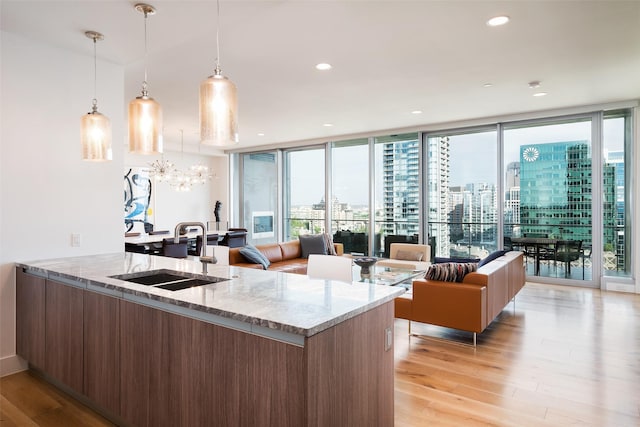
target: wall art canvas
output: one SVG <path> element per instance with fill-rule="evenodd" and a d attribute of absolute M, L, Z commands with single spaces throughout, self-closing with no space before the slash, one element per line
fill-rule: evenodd
<path fill-rule="evenodd" d="M 145 230 L 145 225 L 148 224 L 149 209 L 151 200 L 152 186 L 148 169 L 144 168 L 129 168 L 124 175 L 124 215 L 125 233 L 135 229 L 140 231 Z"/>

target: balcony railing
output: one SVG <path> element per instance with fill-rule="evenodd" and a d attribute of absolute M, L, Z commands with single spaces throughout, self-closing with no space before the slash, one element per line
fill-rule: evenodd
<path fill-rule="evenodd" d="M 483 258 L 490 253 L 505 246 L 505 242 L 497 243 L 498 224 L 494 222 L 490 223 L 445 221 L 430 221 L 428 225 L 428 242 L 431 246 L 433 255 L 445 257 L 454 256 Z M 419 225 L 417 221 L 395 221 L 375 220 L 374 250 L 369 250 L 369 219 L 341 219 L 332 221 L 331 234 L 336 238 L 336 233 L 340 232 L 345 245 L 345 252 L 379 256 L 388 255 L 386 248 L 387 236 L 409 236 L 418 241 Z M 592 279 L 592 256 L 591 227 L 571 224 L 544 225 L 515 223 L 511 222 L 504 224 L 503 236 L 506 240 L 513 237 L 542 236 L 560 240 L 582 240 L 582 252 L 580 258 L 571 262 L 571 279 L 588 280 Z M 604 227 L 604 242 L 602 256 L 602 264 L 605 275 L 615 275 L 628 276 L 630 271 L 630 261 L 626 255 L 629 245 L 626 239 L 626 228 L 622 225 L 613 227 Z M 286 219 L 287 239 L 295 239 L 300 234 L 325 232 L 325 221 L 321 218 L 312 218 L 297 217 Z M 560 266 L 552 260 L 542 260 L 539 266 L 539 275 L 549 277 L 566 277 L 565 266 Z M 526 257 L 527 274 L 535 275 L 535 260 L 531 257 Z"/>

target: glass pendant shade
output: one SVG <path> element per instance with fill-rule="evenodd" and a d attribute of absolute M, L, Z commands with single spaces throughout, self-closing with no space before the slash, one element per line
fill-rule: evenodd
<path fill-rule="evenodd" d="M 86 114 L 81 117 L 81 137 L 82 159 L 90 161 L 108 161 L 112 160 L 112 153 L 111 138 L 112 140 L 110 119 L 106 116 L 99 113 L 95 107 L 93 111 Z"/>
<path fill-rule="evenodd" d="M 200 88 L 200 118 L 201 144 L 216 146 L 229 146 L 239 143 L 237 114 L 238 106 L 236 85 L 227 78 L 221 75 L 219 69 L 216 69 L 215 75 L 210 76 L 201 83 Z"/>
<path fill-rule="evenodd" d="M 129 103 L 128 113 L 129 131 L 129 150 L 131 153 L 144 155 L 159 154 L 163 152 L 162 135 L 162 111 L 160 105 L 152 98 L 144 95 L 136 98 Z"/>

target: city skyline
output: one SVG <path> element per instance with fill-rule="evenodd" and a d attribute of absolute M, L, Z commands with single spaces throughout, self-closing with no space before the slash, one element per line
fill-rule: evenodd
<path fill-rule="evenodd" d="M 487 183 L 496 185 L 498 177 L 497 133 L 493 129 L 489 131 L 450 135 L 451 186 L 464 186 L 470 184 Z M 584 140 L 591 141 L 591 121 L 586 121 L 533 127 L 505 128 L 504 159 L 504 166 L 512 162 L 518 162 L 520 146 L 526 144 L 536 144 L 575 140 Z M 342 184 L 334 186 L 332 194 L 340 200 L 354 206 L 369 206 L 369 201 L 368 188 L 369 171 L 368 170 L 369 158 L 366 144 L 350 146 L 362 151 L 355 155 L 334 155 L 332 160 L 334 170 L 340 170 Z M 296 161 L 290 165 L 292 174 L 296 179 L 291 185 L 291 204 L 301 206 L 317 203 L 324 197 L 324 153 L 321 148 L 316 150 L 296 151 Z M 623 119 L 608 119 L 603 126 L 604 140 L 609 151 L 623 151 L 624 127 L 613 122 Z M 382 143 L 376 143 L 375 197 L 376 205 L 382 207 L 384 186 L 383 179 Z M 443 133 L 433 135 L 433 137 L 448 135 Z M 339 147 L 335 150 L 346 150 L 346 147 Z"/>

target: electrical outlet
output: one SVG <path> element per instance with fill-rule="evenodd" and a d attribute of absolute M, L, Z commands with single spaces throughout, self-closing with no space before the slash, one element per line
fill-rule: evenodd
<path fill-rule="evenodd" d="M 393 333 L 391 327 L 387 327 L 386 329 L 385 327 L 385 339 L 384 350 L 387 351 L 391 349 L 393 344 Z"/>
<path fill-rule="evenodd" d="M 71 246 L 74 247 L 80 247 L 81 245 L 81 234 L 77 233 L 72 233 L 71 236 Z"/>

